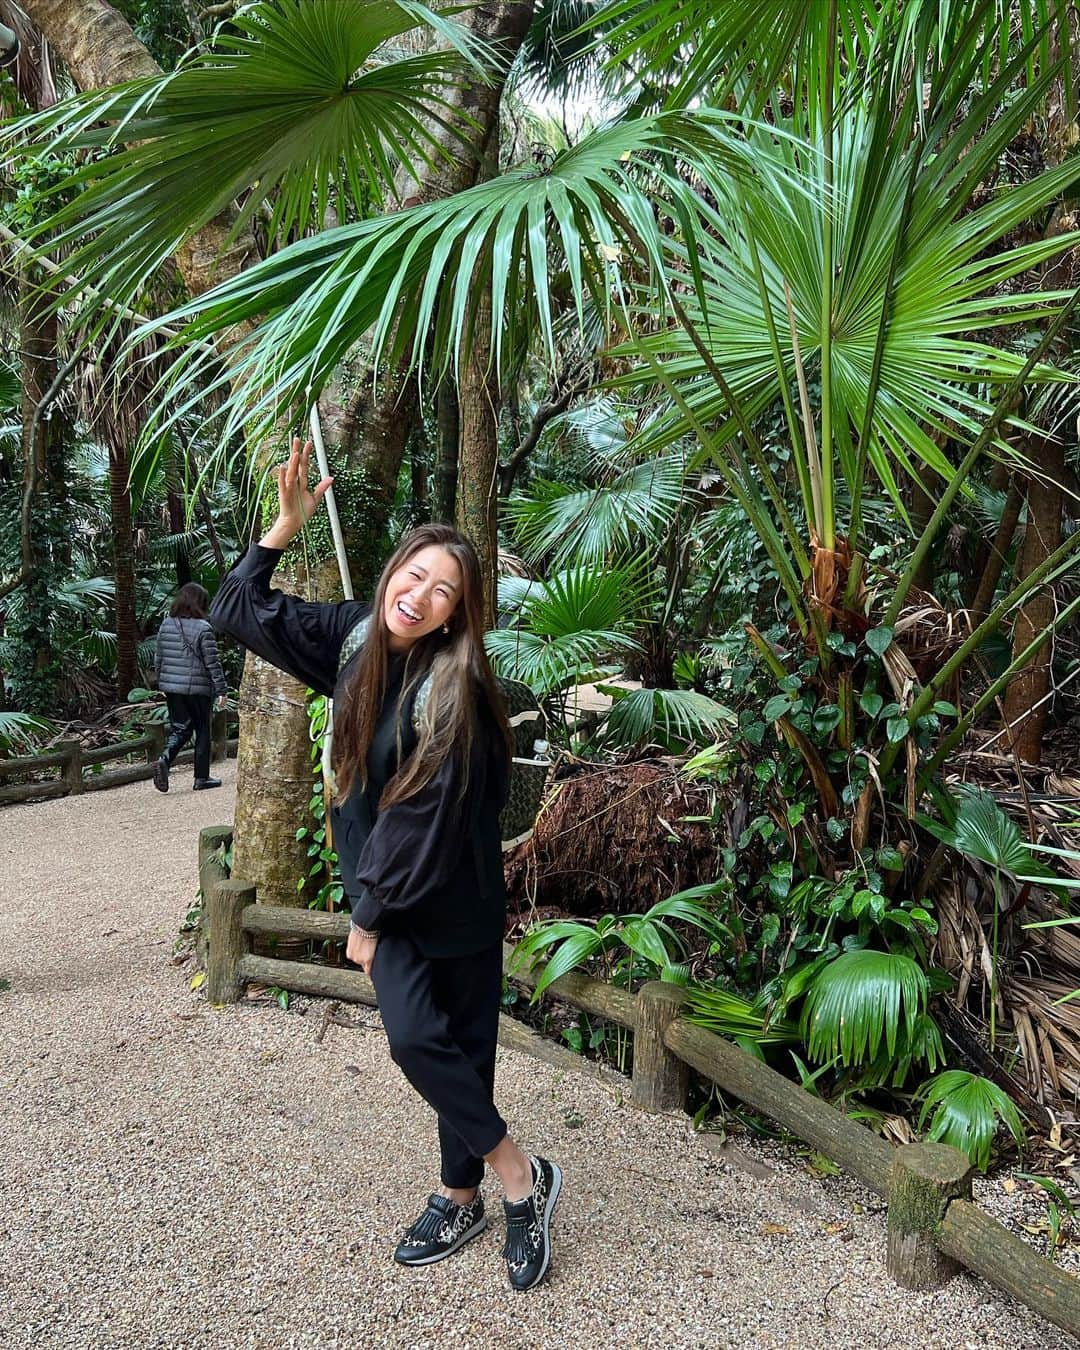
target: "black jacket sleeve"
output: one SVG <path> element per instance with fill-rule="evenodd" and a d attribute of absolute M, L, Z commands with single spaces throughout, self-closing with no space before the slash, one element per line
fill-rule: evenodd
<path fill-rule="evenodd" d="M 270 579 L 283 551 L 254 544 L 221 584 L 209 614 L 213 627 L 236 638 L 243 646 L 323 695 L 332 695 L 336 680 L 338 661 L 344 639 L 352 627 L 371 610 L 369 605 L 354 601 L 331 603 L 309 602 L 270 587 Z"/>
<path fill-rule="evenodd" d="M 386 912 L 409 910 L 449 889 L 468 849 L 473 849 L 479 811 L 501 809 L 503 776 L 492 756 L 497 753 L 488 716 L 480 717 L 471 747 L 467 787 L 462 795 L 462 761 L 453 752 L 422 790 L 380 812 L 357 862 L 357 879 L 362 889 L 353 904 L 352 922 L 367 930 L 378 931 Z"/>

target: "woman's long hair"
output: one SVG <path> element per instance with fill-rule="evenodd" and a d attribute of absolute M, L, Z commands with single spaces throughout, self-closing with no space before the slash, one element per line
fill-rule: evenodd
<path fill-rule="evenodd" d="M 206 589 L 198 583 L 188 582 L 181 587 L 172 603 L 169 617 L 206 619 L 209 603 L 209 595 Z"/>
<path fill-rule="evenodd" d="M 441 627 L 417 640 L 408 651 L 399 711 L 428 672 L 432 679 L 415 750 L 387 784 L 379 804 L 380 809 L 410 797 L 427 784 L 452 752 L 461 755 L 464 793 L 478 710 L 478 690 L 483 694 L 510 753 L 510 739 L 503 702 L 484 648 L 483 586 L 480 564 L 472 542 L 451 527 L 439 523 L 419 526 L 406 536 L 384 567 L 376 589 L 369 630 L 345 690 L 337 699 L 334 719 L 333 764 L 340 800 L 347 796 L 356 782 L 366 786 L 366 761 L 384 700 L 391 652 L 384 612 L 388 579 L 417 553 L 432 545 L 442 548 L 457 561 L 462 577 L 462 591 L 444 634 Z M 400 761 L 401 731 L 399 715 L 398 748 Z"/>

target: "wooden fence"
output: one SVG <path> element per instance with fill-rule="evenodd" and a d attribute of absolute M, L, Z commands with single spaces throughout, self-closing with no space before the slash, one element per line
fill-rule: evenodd
<path fill-rule="evenodd" d="M 631 1100 L 650 1112 L 685 1109 L 690 1069 L 816 1148 L 888 1201 L 887 1270 L 901 1286 L 919 1291 L 940 1286 L 962 1266 L 974 1271 L 1043 1317 L 1074 1335 L 1080 1335 L 1080 1280 L 1063 1271 L 973 1204 L 969 1159 L 948 1145 L 917 1143 L 896 1148 L 731 1042 L 681 1018 L 684 990 L 661 982 L 646 983 L 635 995 L 578 973 L 569 973 L 549 985 L 550 995 L 632 1031 L 634 1038 Z M 250 951 L 253 936 L 344 942 L 349 932 L 349 915 L 258 905 L 254 886 L 226 876 L 223 857 L 232 832 L 225 826 L 202 831 L 199 852 L 200 880 L 205 902 L 204 928 L 208 999 L 217 1005 L 238 1001 L 245 983 L 256 982 L 296 992 L 376 1006 L 373 984 L 359 971 L 255 955 Z M 522 1027 L 503 1016 L 499 1040 L 511 1045 L 535 1038 Z M 535 988 L 535 974 L 517 971 L 508 977 L 528 988 Z M 552 1047 L 566 1063 L 568 1052 Z"/>
<path fill-rule="evenodd" d="M 0 760 L 0 783 L 9 778 L 36 775 L 52 769 L 58 770 L 58 776 L 0 786 L 0 805 L 38 800 L 112 787 L 151 778 L 154 764 L 163 752 L 167 730 L 165 724 L 153 724 L 142 736 L 94 748 L 84 748 L 79 740 L 61 740 L 49 753 Z M 227 737 L 227 713 L 214 713 L 212 728 L 212 757 L 219 760 L 236 753 L 237 741 Z M 98 773 L 85 774 L 85 770 L 131 756 L 139 756 L 141 762 Z M 187 749 L 178 758 L 178 763 L 191 763 L 194 753 Z"/>

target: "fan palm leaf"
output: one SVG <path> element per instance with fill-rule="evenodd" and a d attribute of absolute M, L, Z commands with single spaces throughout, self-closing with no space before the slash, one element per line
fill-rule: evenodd
<path fill-rule="evenodd" d="M 596 488 L 577 488 L 556 482 L 534 481 L 528 491 L 507 502 L 506 513 L 523 554 L 530 562 L 547 557 L 555 567 L 564 566 L 573 558 L 592 565 L 613 556 L 626 556 L 641 546 L 643 539 L 651 544 L 664 539 L 681 508 L 700 495 L 686 483 L 686 456 L 680 453 L 650 458 L 616 474 L 611 482 Z"/>
<path fill-rule="evenodd" d="M 865 949 L 844 952 L 820 968 L 807 988 L 800 1027 L 811 1058 L 820 1063 L 838 1058 L 846 1068 L 874 1061 L 883 1048 L 891 1059 L 912 1042 L 919 1017 L 925 1013 L 930 986 L 926 974 L 910 956 Z"/>
<path fill-rule="evenodd" d="M 956 138 L 944 134 L 931 158 L 881 99 L 858 103 L 838 118 L 834 136 L 834 184 L 825 183 L 819 154 L 802 154 L 794 141 L 766 144 L 760 132 L 751 136 L 763 155 L 775 155 L 783 163 L 783 178 L 800 182 L 803 192 L 785 195 L 782 218 L 772 189 L 780 174 L 764 175 L 702 210 L 708 243 L 695 257 L 702 287 L 686 296 L 683 305 L 727 382 L 727 391 L 703 377 L 701 358 L 690 333 L 676 327 L 626 344 L 615 353 L 631 357 L 646 348 L 674 383 L 681 402 L 642 431 L 636 449 L 651 454 L 702 426 L 719 426 L 709 448 L 718 460 L 742 432 L 730 396 L 752 417 L 780 399 L 793 380 L 794 352 L 784 287 L 789 287 L 802 359 L 811 366 L 817 358 L 828 303 L 834 425 L 848 430 L 836 438 L 836 469 L 857 496 L 863 458 L 868 460 L 900 512 L 906 512 L 897 474 L 914 475 L 924 463 L 946 479 L 955 472 L 934 438 L 935 432 L 974 439 L 991 413 L 990 390 L 1018 375 L 1025 357 L 969 334 L 1039 320 L 1054 312 L 1067 293 L 1006 289 L 1013 279 L 1059 252 L 1055 240 L 1041 240 L 991 253 L 987 250 L 1080 179 L 1080 164 L 1075 159 L 970 208 L 970 188 L 1014 136 L 1033 106 L 1030 92 L 985 131 L 969 165 L 962 158 L 976 129 L 966 121 Z M 823 241 L 826 220 L 832 221 L 837 274 L 831 287 L 824 286 Z M 676 269 L 689 270 L 687 251 L 677 238 L 671 244 Z M 1043 365 L 1035 376 L 1046 381 L 1064 377 Z M 806 501 L 807 520 L 824 538 L 825 532 Z M 792 427 L 795 448 L 802 447 L 801 430 Z M 634 371 L 620 382 L 631 385 L 640 378 Z"/>
<path fill-rule="evenodd" d="M 263 0 L 241 8 L 211 48 L 170 73 L 79 96 L 14 124 L 7 136 L 56 153 L 74 149 L 111 149 L 113 154 L 92 156 L 54 189 L 68 199 L 36 231 L 57 252 L 64 275 L 79 277 L 112 298 L 128 302 L 151 273 L 189 236 L 241 197 L 235 231 L 256 213 L 266 213 L 270 238 L 275 242 L 322 225 L 330 207 L 343 219 L 382 202 L 399 174 L 416 176 L 417 166 L 448 158 L 464 137 L 468 124 L 448 118 L 447 94 L 468 67 L 495 60 L 467 30 L 414 0 Z M 377 54 L 384 43 L 420 25 L 430 28 L 453 47 L 387 62 Z"/>
<path fill-rule="evenodd" d="M 601 686 L 601 691 L 613 695 L 614 701 L 607 719 L 606 736 L 609 741 L 621 745 L 638 745 L 661 736 L 666 742 L 674 741 L 684 744 L 700 744 L 715 740 L 724 725 L 736 725 L 738 720 L 733 711 L 709 697 L 692 690 L 668 689 L 645 689 L 627 690 L 614 686 Z"/>
<path fill-rule="evenodd" d="M 614 295 L 620 304 L 628 266 L 661 308 L 668 293 L 667 244 L 655 211 L 658 195 L 681 199 L 680 215 L 691 229 L 700 195 L 678 173 L 692 168 L 699 182 L 720 190 L 720 179 L 772 171 L 773 164 L 750 155 L 744 137 L 745 123 L 725 112 L 702 109 L 608 125 L 556 157 L 544 172 L 517 168 L 441 201 L 324 231 L 315 238 L 300 240 L 153 324 L 183 325 L 181 342 L 190 344 L 165 377 L 177 405 L 171 417 L 186 416 L 208 392 L 230 386 L 234 396 L 217 434 L 270 429 L 283 408 L 308 402 L 351 348 L 363 339 L 376 366 L 419 365 L 428 350 L 439 377 L 469 349 L 478 296 L 491 287 L 497 367 L 517 325 L 528 322 L 553 358 L 556 308 L 549 284 L 549 267 L 564 268 L 581 327 L 590 301 L 611 320 Z M 198 340 L 230 332 L 227 368 Z"/>
<path fill-rule="evenodd" d="M 944 1071 L 923 1085 L 918 1094 L 923 1101 L 918 1123 L 921 1130 L 930 1116 L 929 1138 L 933 1141 L 949 1144 L 967 1155 L 973 1164 L 985 1172 L 989 1166 L 992 1143 L 999 1125 L 1004 1125 L 1018 1145 L 1024 1144 L 1024 1129 L 1017 1108 L 1001 1088 L 986 1078 L 963 1070 L 952 1069 Z"/>

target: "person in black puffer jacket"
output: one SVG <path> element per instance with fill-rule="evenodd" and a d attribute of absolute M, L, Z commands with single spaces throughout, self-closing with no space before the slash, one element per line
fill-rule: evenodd
<path fill-rule="evenodd" d="M 169 712 L 170 734 L 163 754 L 155 766 L 153 781 L 159 792 L 169 791 L 169 768 L 193 734 L 195 738 L 194 767 L 194 790 L 201 790 L 220 786 L 220 780 L 210 777 L 211 749 L 211 699 L 219 709 L 225 706 L 226 685 L 219 659 L 214 632 L 206 617 L 209 600 L 208 592 L 199 584 L 191 582 L 181 587 L 158 633 L 155 666 L 158 688 L 165 693 Z"/>

